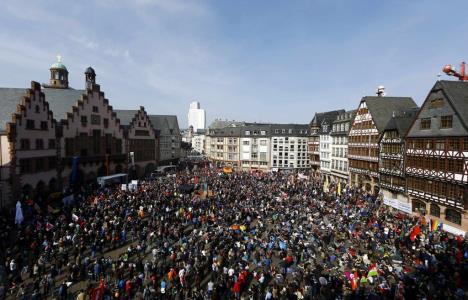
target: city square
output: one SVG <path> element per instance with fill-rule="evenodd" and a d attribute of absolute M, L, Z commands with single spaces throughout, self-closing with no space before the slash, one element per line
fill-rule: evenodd
<path fill-rule="evenodd" d="M 380 3 L 312 0 L 294 3 L 258 1 L 109 0 L 69 3 L 53 0 L 6 0 L 0 13 L 0 25 L 5 29 L 0 35 L 0 107 L 0 300 L 211 299 L 411 300 L 467 299 L 468 292 L 468 77 L 465 60 L 468 43 L 463 37 L 468 26 L 464 13 L 468 7 L 463 1 L 415 3 L 395 0 Z M 448 10 L 458 26 L 441 26 L 441 13 Z"/>

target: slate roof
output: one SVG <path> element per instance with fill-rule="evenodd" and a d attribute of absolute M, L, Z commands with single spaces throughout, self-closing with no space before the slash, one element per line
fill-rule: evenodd
<path fill-rule="evenodd" d="M 125 126 L 129 126 L 133 119 L 134 119 L 138 112 L 138 110 L 114 110 L 116 109 L 112 110 L 116 113 L 117 117 L 120 121 L 120 125 Z"/>
<path fill-rule="evenodd" d="M 464 124 L 467 129 L 468 127 L 468 82 L 458 81 L 454 81 L 442 80 L 437 82 L 435 86 L 440 85 L 446 94 L 449 100 L 453 106 L 456 112 L 460 117 L 461 120 Z"/>
<path fill-rule="evenodd" d="M 45 99 L 49 104 L 49 109 L 52 111 L 54 119 L 58 121 L 62 119 L 66 119 L 67 113 L 72 111 L 72 106 L 76 105 L 77 102 L 86 91 L 84 90 L 67 89 L 63 89 L 43 88 L 42 91 L 45 95 Z"/>
<path fill-rule="evenodd" d="M 215 129 L 228 127 L 232 127 L 241 126 L 245 125 L 245 122 L 239 121 L 224 121 L 219 119 L 215 119 L 209 126 L 210 129 Z"/>
<path fill-rule="evenodd" d="M 156 130 L 162 135 L 171 135 L 170 133 L 170 129 L 174 130 L 173 131 L 172 135 L 180 135 L 180 132 L 178 123 L 177 116 L 173 115 L 148 115 L 148 116 L 153 127 Z"/>
<path fill-rule="evenodd" d="M 325 119 L 329 125 L 330 124 L 335 120 L 338 115 L 343 113 L 346 111 L 343 109 L 339 109 L 341 110 L 337 110 L 325 112 L 316 113 L 310 123 L 311 126 L 320 126 Z"/>
<path fill-rule="evenodd" d="M 413 109 L 406 110 L 399 113 L 394 116 L 391 117 L 384 130 L 385 131 L 393 130 L 397 130 L 398 133 L 400 137 L 405 137 L 409 130 L 413 122 L 416 117 L 419 110 L 419 108 L 411 108 Z"/>
<path fill-rule="evenodd" d="M 368 109 L 379 132 L 382 132 L 390 119 L 391 119 L 394 113 L 397 113 L 414 108 L 417 108 L 417 105 L 411 97 L 387 97 L 371 96 L 367 96 L 362 98 L 361 102 L 365 101 Z"/>
<path fill-rule="evenodd" d="M 1 104 L 0 113 L 0 132 L 6 131 L 6 124 L 12 121 L 12 114 L 16 113 L 16 108 L 20 101 L 23 96 L 26 96 L 27 89 L 15 88 L 0 88 L 0 106 Z"/>

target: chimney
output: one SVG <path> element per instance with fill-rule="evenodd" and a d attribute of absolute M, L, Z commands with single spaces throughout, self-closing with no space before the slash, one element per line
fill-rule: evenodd
<path fill-rule="evenodd" d="M 382 97 L 385 96 L 385 87 L 383 86 L 379 86 L 377 87 L 377 91 L 376 93 L 378 97 Z"/>

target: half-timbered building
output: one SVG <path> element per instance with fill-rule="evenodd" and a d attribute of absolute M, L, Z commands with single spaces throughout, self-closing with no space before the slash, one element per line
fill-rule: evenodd
<path fill-rule="evenodd" d="M 144 175 L 148 175 L 156 169 L 157 163 L 157 147 L 158 143 L 156 133 L 143 106 L 138 110 L 114 110 L 124 131 L 125 143 L 124 147 L 129 156 L 129 173 L 132 178 L 138 178 Z"/>
<path fill-rule="evenodd" d="M 379 175 L 380 187 L 382 195 L 386 203 L 392 203 L 398 202 L 394 207 L 399 207 L 404 205 L 410 206 L 406 192 L 405 159 L 405 138 L 409 128 L 415 119 L 418 108 L 410 109 L 402 112 L 395 113 L 387 124 L 380 137 L 379 144 L 380 148 L 379 155 Z M 399 206 L 398 203 L 404 203 Z"/>
<path fill-rule="evenodd" d="M 406 171 L 408 183 L 408 193 L 412 203 L 413 211 L 426 214 L 431 218 L 440 221 L 446 230 L 456 232 L 468 230 L 468 215 L 466 211 L 468 207 L 468 82 L 454 81 L 438 81 L 430 91 L 407 135 L 406 144 Z"/>
<path fill-rule="evenodd" d="M 379 145 L 378 143 L 380 136 L 391 117 L 395 113 L 417 107 L 412 98 L 406 97 L 367 96 L 362 98 L 358 107 L 354 120 L 350 129 L 348 141 L 348 154 L 350 177 L 350 184 L 361 188 L 370 193 L 378 194 L 379 190 L 378 183 L 379 185 Z"/>
<path fill-rule="evenodd" d="M 310 134 L 308 140 L 308 145 L 309 161 L 311 168 L 313 176 L 317 178 L 321 178 L 321 165 L 324 164 L 330 165 L 330 157 L 327 158 L 323 157 L 323 161 L 321 161 L 321 151 L 329 153 L 330 148 L 323 148 L 330 145 L 330 138 L 329 131 L 331 131 L 331 124 L 339 113 L 344 113 L 344 110 L 337 110 L 335 111 L 323 112 L 315 114 L 309 125 L 310 127 Z M 327 167 L 326 170 L 330 170 L 330 167 Z"/>

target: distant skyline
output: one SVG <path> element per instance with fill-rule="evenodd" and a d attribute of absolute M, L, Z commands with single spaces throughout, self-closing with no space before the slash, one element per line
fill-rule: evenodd
<path fill-rule="evenodd" d="M 48 82 L 49 68 L 60 53 L 70 73 L 69 77 L 71 88 L 84 89 L 84 70 L 90 65 L 96 70 L 98 83 L 115 109 L 137 109 L 141 104 L 150 114 L 177 114 L 181 128 L 187 127 L 187 112 L 190 102 L 199 101 L 207 113 L 207 126 L 216 118 L 251 122 L 308 123 L 316 112 L 339 109 L 354 110 L 363 96 L 375 94 L 377 86 L 384 85 L 388 96 L 411 96 L 420 106 L 444 65 L 451 64 L 457 67 L 462 60 L 468 60 L 468 1 L 356 1 L 334 0 L 298 1 L 213 1 L 155 0 L 37 1 L 7 0 L 2 2 L 0 13 L 0 87 L 29 87 L 30 81 Z M 442 73 L 441 79 L 456 80 Z"/>

